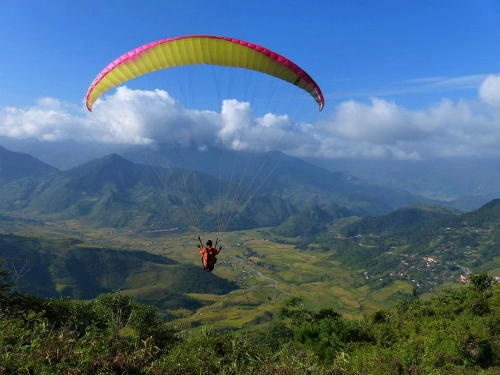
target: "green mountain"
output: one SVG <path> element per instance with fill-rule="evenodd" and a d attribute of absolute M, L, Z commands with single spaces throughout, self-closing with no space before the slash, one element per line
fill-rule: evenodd
<path fill-rule="evenodd" d="M 168 227 L 177 227 L 200 226 L 208 230 L 217 230 L 217 222 L 221 220 L 230 220 L 231 228 L 246 228 L 277 225 L 297 210 L 291 204 L 276 197 L 251 196 L 246 201 L 239 197 L 245 188 L 240 185 L 231 187 L 225 182 L 199 172 L 177 169 L 169 169 L 133 163 L 117 155 L 113 154 L 69 170 L 56 177 L 44 190 L 30 201 L 27 209 L 42 213 L 58 214 L 65 218 L 83 218 L 94 221 L 106 226 L 118 227 L 133 226 L 145 228 L 159 222 Z M 239 196 L 234 189 L 239 189 Z"/>
<path fill-rule="evenodd" d="M 360 234 L 395 235 L 400 234 L 405 231 L 414 231 L 424 225 L 429 225 L 432 223 L 441 221 L 446 218 L 450 217 L 454 217 L 462 213 L 458 210 L 445 206 L 433 204 L 416 204 L 398 209 L 386 215 L 366 217 L 347 227 L 343 234 L 348 237 L 356 236 Z"/>
<path fill-rule="evenodd" d="M 105 186 L 111 186 L 117 192 L 123 194 L 127 192 L 127 190 L 132 189 L 143 183 L 145 179 L 151 179 L 150 183 L 160 183 L 154 179 L 142 168 L 116 154 L 112 154 L 102 158 L 93 160 L 78 167 L 69 170 L 64 173 L 69 188 L 74 189 L 78 189 L 92 195 L 100 193 Z"/>
<path fill-rule="evenodd" d="M 399 190 L 385 188 L 367 183 L 344 173 L 327 171 L 278 152 L 266 154 L 243 154 L 236 160 L 219 156 L 219 164 L 223 173 L 216 174 L 216 166 L 211 164 L 216 155 L 216 151 L 196 155 L 202 162 L 204 173 L 172 166 L 165 168 L 131 162 L 115 153 L 68 170 L 29 180 L 29 184 L 20 183 L 25 177 L 13 180 L 16 184 L 0 184 L 2 209 L 23 209 L 29 215 L 55 215 L 63 219 L 83 219 L 102 226 L 147 228 L 160 222 L 166 228 L 179 228 L 200 227 L 205 230 L 217 230 L 222 218 L 224 228 L 235 230 L 279 225 L 306 206 L 303 215 L 307 216 L 307 205 L 312 202 L 319 207 L 330 205 L 340 206 L 357 216 L 376 215 L 390 212 L 402 206 L 427 200 Z M 308 227 L 300 231 L 316 233 L 325 223 L 311 223 Z M 301 218 L 295 218 L 296 224 L 287 224 L 290 228 L 282 233 L 298 233 L 300 229 L 290 229 L 303 224 Z M 188 165 L 185 160 L 181 160 L 181 165 Z M 311 218 L 322 216 L 310 214 Z"/>
<path fill-rule="evenodd" d="M 14 210 L 21 209 L 27 206 L 30 197 L 36 195 L 43 190 L 47 183 L 60 174 L 59 170 L 44 163 L 27 154 L 10 151 L 0 146 L 0 209 L 9 210 Z"/>
<path fill-rule="evenodd" d="M 101 159 L 92 161 L 79 167 L 64 172 L 49 182 L 41 192 L 35 196 L 31 196 L 26 209 L 43 214 L 58 214 L 65 218 L 83 218 L 98 221 L 105 225 L 121 227 L 134 222 L 134 216 L 139 214 L 140 209 L 132 194 L 134 190 L 143 193 L 145 189 L 144 176 L 139 168 L 132 163 L 114 154 Z"/>
<path fill-rule="evenodd" d="M 234 213 L 234 219 L 232 219 L 227 229 L 228 230 L 236 230 L 247 227 L 253 228 L 262 227 L 273 227 L 279 225 L 288 218 L 298 212 L 297 208 L 288 201 L 287 201 L 275 196 L 259 196 L 250 198 L 249 200 L 239 212 Z"/>
<path fill-rule="evenodd" d="M 499 225 L 500 211 L 500 199 L 494 199 L 484 205 L 479 209 L 466 213 L 460 217 L 461 221 L 465 224 L 479 227 L 483 228 L 495 226 Z"/>
<path fill-rule="evenodd" d="M 352 216 L 352 212 L 345 208 L 332 204 L 321 208 L 312 202 L 303 207 L 298 213 L 290 217 L 273 229 L 273 233 L 283 236 L 288 237 L 309 236 L 318 234 L 327 231 L 330 224 L 338 219 Z"/>
<path fill-rule="evenodd" d="M 418 202 L 431 202 L 427 199 L 416 195 L 410 194 L 400 189 L 391 189 L 370 183 L 343 172 L 330 172 L 325 169 L 314 166 L 299 159 L 287 156 L 279 152 L 273 152 L 268 163 L 263 169 L 270 173 L 262 187 L 262 191 L 266 194 L 277 195 L 289 200 L 297 207 L 301 207 L 311 201 L 319 205 L 324 205 L 334 203 L 350 210 L 358 216 L 377 215 L 390 212 L 398 208 Z M 275 168 L 271 173 L 271 167 Z"/>
<path fill-rule="evenodd" d="M 321 245 L 335 251 L 331 258 L 336 259 L 349 269 L 363 271 L 364 276 L 371 287 L 380 287 L 401 280 L 411 281 L 420 292 L 429 291 L 456 280 L 465 280 L 470 272 L 486 272 L 500 269 L 498 260 L 500 241 L 500 198 L 490 202 L 474 211 L 462 214 L 447 207 L 433 205 L 415 206 L 401 209 L 387 215 L 364 218 L 344 227 L 338 232 L 333 232 L 319 239 Z"/>
<path fill-rule="evenodd" d="M 50 166 L 27 154 L 10 151 L 0 146 L 0 183 L 5 183 L 16 179 L 39 178 L 49 177 L 54 174 L 58 174 L 60 171 L 56 168 Z"/>
<path fill-rule="evenodd" d="M 173 148 L 163 148 L 161 155 L 152 153 L 148 155 L 149 164 L 168 165 L 175 167 L 195 164 L 197 169 L 213 176 L 229 180 L 243 181 L 253 191 L 258 191 L 259 195 L 267 195 L 277 196 L 290 202 L 299 209 L 304 205 L 312 201 L 319 205 L 334 203 L 349 209 L 359 216 L 378 215 L 390 212 L 395 209 L 419 202 L 432 203 L 432 200 L 415 194 L 411 194 L 399 188 L 384 187 L 356 177 L 348 173 L 342 172 L 333 172 L 306 162 L 298 158 L 292 157 L 278 151 L 274 151 L 264 154 L 252 152 L 211 149 L 200 152 L 198 148 L 193 146 L 189 149 Z M 126 158 L 137 161 L 144 160 L 143 153 L 123 153 Z"/>
<path fill-rule="evenodd" d="M 304 161 L 332 172 L 342 171 L 351 176 L 356 176 L 358 180 L 365 180 L 390 190 L 401 189 L 412 194 L 425 197 L 437 203 L 445 204 L 463 211 L 471 211 L 494 199 L 499 198 L 500 184 L 500 158 L 490 158 L 440 159 L 411 161 L 378 159 L 374 160 L 341 158 L 337 159 L 303 158 Z M 49 164 L 64 170 L 71 168 L 90 160 L 115 152 L 138 163 L 165 166 L 165 158 L 172 167 L 180 167 L 179 160 L 185 167 L 195 161 L 196 170 L 228 180 L 235 164 L 237 173 L 243 173 L 247 160 L 251 163 L 263 160 L 242 151 L 236 153 L 225 150 L 209 150 L 201 152 L 196 145 L 189 149 L 178 147 L 169 147 L 160 145 L 160 151 L 154 152 L 143 147 L 115 145 L 111 151 L 109 145 L 54 142 L 41 142 L 33 140 L 17 140 L 0 136 L 0 144 L 8 145 L 11 150 L 26 152 Z M 396 206 L 390 205 L 394 209 L 411 204 L 412 202 Z M 382 214 L 375 211 L 374 215 Z"/>

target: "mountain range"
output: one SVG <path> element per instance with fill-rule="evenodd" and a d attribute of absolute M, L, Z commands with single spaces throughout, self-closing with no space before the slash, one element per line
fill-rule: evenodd
<path fill-rule="evenodd" d="M 425 197 L 433 201 L 437 201 L 463 211 L 471 211 L 500 196 L 500 158 L 446 158 L 427 160 L 356 159 L 350 158 L 322 159 L 309 157 L 301 159 L 310 165 L 326 169 L 331 172 L 342 172 L 366 183 L 376 184 L 385 187 L 401 189 L 407 192 Z M 197 155 L 196 160 L 196 169 L 220 177 L 219 173 L 226 171 L 231 173 L 233 161 L 240 162 L 239 166 L 244 165 L 245 153 L 240 150 L 235 158 L 233 152 L 209 149 L 201 152 L 194 146 L 188 149 L 174 146 L 158 145 L 152 147 L 69 142 L 43 142 L 35 140 L 16 140 L 12 138 L 0 137 L 0 145 L 7 145 L 10 150 L 29 154 L 44 162 L 61 170 L 67 170 L 114 152 L 135 163 L 165 166 L 165 159 L 173 166 L 182 161 L 185 166 L 191 164 L 193 154 Z M 232 165 L 220 169 L 221 161 Z"/>
<path fill-rule="evenodd" d="M 343 159 L 326 161 L 318 159 L 308 158 L 304 160 L 316 165 L 321 166 L 331 171 L 347 171 L 356 176 L 382 185 L 400 188 L 414 194 L 418 194 L 456 208 L 462 211 L 470 211 L 476 209 L 493 199 L 500 197 L 500 159 L 490 158 L 457 158 L 407 161 L 409 160 L 367 160 Z"/>
<path fill-rule="evenodd" d="M 264 155 L 257 154 L 221 155 L 215 152 L 200 156 L 202 171 L 182 169 L 175 165 L 161 167 L 154 164 L 140 164 L 115 154 L 111 154 L 63 171 L 48 165 L 27 154 L 12 152 L 0 147 L 0 208 L 4 210 L 17 210 L 32 214 L 51 214 L 66 218 L 82 218 L 105 226 L 120 227 L 132 226 L 146 228 L 159 221 L 163 222 L 165 226 L 185 228 L 195 226 L 214 230 L 216 222 L 230 230 L 280 225 L 295 215 L 304 216 L 308 210 L 320 209 L 327 212 L 335 207 L 333 217 L 380 215 L 417 202 L 432 203 L 429 199 L 409 193 L 401 189 L 388 188 L 361 180 L 343 172 L 331 172 L 275 151 Z M 215 157 L 225 162 L 216 169 Z"/>

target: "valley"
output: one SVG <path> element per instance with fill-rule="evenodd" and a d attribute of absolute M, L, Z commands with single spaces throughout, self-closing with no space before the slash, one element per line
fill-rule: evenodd
<path fill-rule="evenodd" d="M 411 284 L 403 282 L 388 286 L 376 292 L 363 285 L 363 276 L 358 272 L 344 271 L 336 260 L 332 259 L 331 253 L 312 250 L 303 251 L 290 244 L 280 244 L 275 241 L 269 241 L 270 233 L 264 229 L 248 231 L 230 232 L 223 236 L 224 249 L 220 256 L 213 275 L 228 280 L 234 280 L 238 285 L 238 289 L 224 295 L 187 293 L 187 295 L 201 301 L 207 305 L 187 314 L 184 308 L 168 311 L 178 319 L 178 324 L 195 326 L 207 320 L 217 320 L 217 326 L 223 327 L 239 325 L 240 329 L 261 314 L 275 310 L 279 304 L 283 295 L 303 296 L 306 304 L 312 308 L 325 307 L 332 307 L 348 315 L 355 315 L 367 309 L 375 309 L 384 306 L 386 302 L 379 296 L 393 294 L 397 291 L 404 293 L 411 293 Z M 103 229 L 79 228 L 73 227 L 74 223 L 67 223 L 57 229 L 55 222 L 40 226 L 23 224 L 16 232 L 10 227 L 12 233 L 22 236 L 29 232 L 31 236 L 47 236 L 64 235 L 78 238 L 91 246 L 112 246 L 123 251 L 141 250 L 157 255 L 165 256 L 181 264 L 190 264 L 201 270 L 196 237 L 191 235 L 138 235 L 131 232 L 107 228 Z M 128 270 L 127 283 L 129 287 L 122 290 L 133 295 L 139 300 L 154 304 L 163 298 L 162 291 L 169 282 L 163 279 L 166 275 L 159 274 L 154 267 L 138 270 L 132 269 Z M 192 272 L 184 276 L 200 282 L 199 275 Z M 209 238 L 210 234 L 203 234 L 203 238 Z M 209 278 L 204 282 L 211 283 Z"/>
<path fill-rule="evenodd" d="M 48 217 L 43 220 L 29 220 L 20 216 L 10 221 L 1 221 L 4 234 L 10 233 L 23 238 L 74 238 L 81 242 L 80 247 L 96 249 L 117 248 L 125 256 L 140 251 L 167 258 L 177 265 L 160 265 L 150 260 L 140 263 L 134 263 L 116 270 L 107 267 L 107 290 L 119 290 L 134 297 L 138 301 L 157 306 L 170 324 L 178 328 L 191 329 L 209 325 L 216 329 L 255 329 L 271 321 L 284 297 L 301 296 L 307 309 L 333 308 L 349 318 L 389 306 L 397 299 L 410 298 L 414 290 L 423 298 L 433 295 L 444 288 L 459 287 L 471 270 L 496 272 L 500 274 L 500 263 L 496 255 L 486 257 L 489 244 L 497 243 L 491 231 L 471 227 L 458 229 L 442 228 L 429 246 L 420 249 L 417 243 L 401 238 L 370 233 L 347 237 L 335 232 L 326 232 L 312 238 L 304 245 L 303 239 L 283 237 L 273 234 L 272 227 L 223 233 L 223 249 L 213 274 L 205 274 L 201 267 L 196 235 L 192 233 L 180 234 L 174 230 L 161 232 L 114 228 L 99 228 L 76 220 L 63 222 L 53 221 Z M 236 289 L 225 292 L 218 287 L 211 287 L 225 280 L 235 283 Z M 460 238 L 475 238 L 476 246 L 459 242 Z M 203 240 L 216 238 L 217 233 L 200 233 Z M 62 277 L 53 274 L 60 284 Z M 24 261 L 18 258 L 18 269 Z"/>

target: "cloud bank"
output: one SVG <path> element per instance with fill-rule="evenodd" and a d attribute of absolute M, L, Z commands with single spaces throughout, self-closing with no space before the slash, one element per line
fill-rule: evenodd
<path fill-rule="evenodd" d="M 165 91 L 132 90 L 124 86 L 96 102 L 92 113 L 86 112 L 83 105 L 68 104 L 54 98 L 41 98 L 30 108 L 3 107 L 0 111 L 0 136 L 22 139 L 29 138 L 47 142 L 72 140 L 80 142 L 92 142 L 154 146 L 156 142 L 186 145 L 194 143 L 202 149 L 208 147 L 222 147 L 230 149 L 253 149 L 260 151 L 278 149 L 290 155 L 302 157 L 311 156 L 323 158 L 386 158 L 412 160 L 446 157 L 500 157 L 500 75 L 490 75 L 485 77 L 477 88 L 477 99 L 453 101 L 444 99 L 428 108 L 417 110 L 408 110 L 394 102 L 375 97 L 366 102 L 350 100 L 341 103 L 319 116 L 315 123 L 298 120 L 287 114 L 268 113 L 262 116 L 256 116 L 250 103 L 230 99 L 222 100 L 220 111 L 203 111 L 184 108 Z"/>

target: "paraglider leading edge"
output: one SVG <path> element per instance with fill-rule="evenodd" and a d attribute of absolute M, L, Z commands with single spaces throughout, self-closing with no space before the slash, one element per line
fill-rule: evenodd
<path fill-rule="evenodd" d="M 259 45 L 236 39 L 218 36 L 202 35 L 193 35 L 164 39 L 143 45 L 124 54 L 106 66 L 96 77 L 87 91 L 85 103 L 88 110 L 92 112 L 92 105 L 104 92 L 118 85 L 143 74 L 166 68 L 182 65 L 208 64 L 239 67 L 262 72 L 294 84 L 309 93 L 319 105 L 319 112 L 324 108 L 324 97 L 318 85 L 304 70 L 290 60 L 279 54 Z M 207 47 L 237 49 L 243 48 L 248 53 L 253 53 L 257 58 L 257 62 L 252 59 L 246 60 L 236 54 L 228 53 L 215 54 L 206 52 Z M 183 50 L 190 53 L 182 55 L 178 53 Z M 163 48 L 157 55 L 155 51 L 159 48 Z M 140 62 L 136 67 L 134 62 Z"/>

